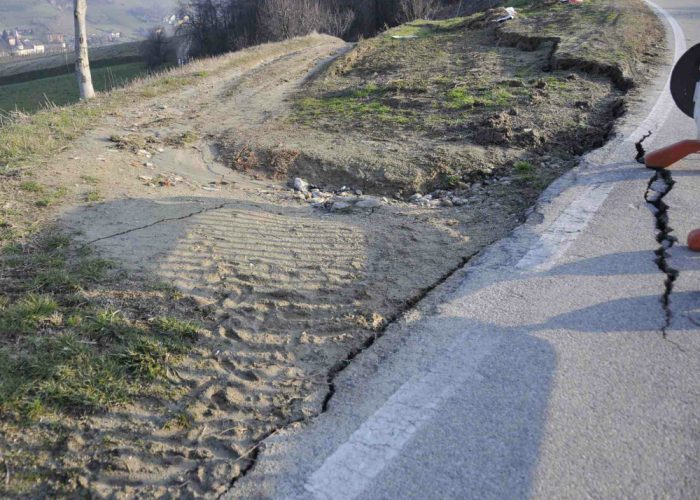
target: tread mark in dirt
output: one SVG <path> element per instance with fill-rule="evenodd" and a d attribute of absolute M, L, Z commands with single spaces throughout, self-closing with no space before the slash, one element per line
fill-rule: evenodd
<path fill-rule="evenodd" d="M 663 198 L 671 191 L 675 183 L 669 170 L 663 169 L 657 169 L 649 182 L 644 197 L 646 202 L 653 207 L 653 211 L 656 221 L 656 240 L 661 246 L 654 252 L 656 256 L 655 262 L 660 271 L 666 275 L 665 286 L 661 301 L 665 316 L 665 323 L 662 329 L 662 334 L 665 339 L 672 320 L 672 312 L 670 306 L 670 297 L 673 290 L 674 283 L 678 277 L 679 271 L 671 267 L 669 261 L 671 255 L 669 251 L 677 241 L 676 237 L 672 235 L 673 229 L 669 224 L 668 205 L 663 202 Z M 645 152 L 642 143 L 652 132 L 648 132 L 636 145 L 637 153 L 636 161 L 644 164 L 644 156 Z"/>

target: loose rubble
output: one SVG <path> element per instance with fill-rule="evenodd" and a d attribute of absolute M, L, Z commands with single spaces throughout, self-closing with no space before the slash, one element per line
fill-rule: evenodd
<path fill-rule="evenodd" d="M 512 184 L 516 178 L 509 176 L 492 176 L 472 183 L 458 182 L 453 189 L 439 189 L 427 194 L 415 193 L 407 197 L 400 193 L 396 193 L 391 202 L 385 197 L 380 197 L 365 195 L 362 190 L 344 186 L 337 190 L 331 191 L 325 191 L 301 178 L 290 179 L 287 185 L 293 192 L 293 197 L 310 204 L 314 208 L 340 213 L 358 210 L 374 210 L 391 203 L 405 203 L 426 208 L 447 208 L 462 207 L 483 201 L 489 186 L 494 185 L 507 186 Z M 546 163 L 542 162 L 542 166 L 547 167 Z"/>

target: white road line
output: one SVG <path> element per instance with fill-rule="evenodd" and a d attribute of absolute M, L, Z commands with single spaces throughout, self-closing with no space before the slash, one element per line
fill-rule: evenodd
<path fill-rule="evenodd" d="M 566 208 L 550 227 L 541 236 L 537 242 L 521 260 L 516 264 L 516 268 L 525 270 L 542 271 L 550 269 L 578 237 L 607 198 L 615 185 L 611 183 L 590 186 Z"/>
<path fill-rule="evenodd" d="M 614 188 L 614 184 L 608 183 L 593 186 L 585 190 L 569 205 L 543 234 L 528 252 L 516 265 L 517 269 L 533 271 L 544 271 L 551 269 L 588 225 Z M 645 133 L 658 130 L 665 122 L 669 114 L 675 105 L 670 92 L 670 75 L 659 97 L 650 112 L 637 128 L 622 141 L 625 148 L 632 142 L 637 142 Z M 675 19 L 662 8 L 650 0 L 643 0 L 668 21 L 672 29 L 674 40 L 674 64 L 686 50 L 685 36 L 682 29 Z"/>
<path fill-rule="evenodd" d="M 393 459 L 399 455 L 402 449 L 423 425 L 432 419 L 444 402 L 469 379 L 478 378 L 478 369 L 481 362 L 499 343 L 498 337 L 485 333 L 478 337 L 464 335 L 457 340 L 446 354 L 445 362 L 422 377 L 407 381 L 370 417 L 310 475 L 304 486 L 307 493 L 303 498 L 350 500 L 358 497 Z M 523 269 L 533 269 L 560 256 L 587 225 L 613 189 L 612 184 L 598 184 L 588 188 L 563 212 L 517 266 Z M 641 131 L 654 130 L 663 124 L 671 107 L 669 91 L 666 87 L 645 120 L 625 141 L 634 139 Z M 685 50 L 684 35 L 679 25 L 667 12 L 649 0 L 644 1 L 669 21 L 674 34 L 676 61 Z"/>
<path fill-rule="evenodd" d="M 426 376 L 407 381 L 368 419 L 356 430 L 346 442 L 336 449 L 309 478 L 304 487 L 311 497 L 317 499 L 349 500 L 357 497 L 369 486 L 372 481 L 401 451 L 404 446 L 425 423 L 431 420 L 447 400 L 470 379 L 479 378 L 478 369 L 481 362 L 500 342 L 497 336 L 486 334 L 476 337 L 472 334 L 459 337 L 445 353 L 444 361 L 438 366 L 433 366 Z"/>

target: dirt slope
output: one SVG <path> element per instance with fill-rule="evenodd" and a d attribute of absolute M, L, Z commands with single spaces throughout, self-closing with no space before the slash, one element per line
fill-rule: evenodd
<path fill-rule="evenodd" d="M 102 121 L 77 145 L 54 158 L 35 180 L 50 189 L 70 187 L 72 193 L 58 216 L 61 229 L 131 272 L 119 289 L 99 287 L 85 293 L 120 308 L 128 317 L 143 314 L 117 298 L 154 283 L 195 300 L 191 317 L 203 317 L 207 331 L 178 366 L 171 397 L 155 397 L 78 419 L 67 415 L 46 416 L 46 422 L 59 421 L 63 438 L 49 447 L 49 457 L 36 464 L 26 457 L 13 463 L 11 487 L 35 494 L 82 491 L 100 495 L 122 494 L 149 497 L 165 494 L 214 496 L 226 489 L 249 464 L 256 443 L 282 425 L 317 414 L 328 391 L 328 374 L 342 366 L 346 357 L 377 335 L 381 328 L 470 255 L 504 234 L 504 229 L 518 221 L 513 209 L 482 204 L 456 219 L 448 209 L 435 218 L 433 210 L 399 203 L 347 214 L 330 214 L 312 208 L 281 183 L 240 174 L 215 161 L 214 137 L 250 124 L 262 128 L 288 106 L 287 99 L 317 66 L 347 48 L 341 40 L 316 36 L 289 44 L 289 52 L 254 67 L 207 78 L 184 91 L 133 105 Z M 19 449 L 42 448 L 40 437 L 46 430 L 26 433 L 12 426 L 3 445 Z M 65 480 L 35 484 L 25 478 L 60 474 Z M 101 202 L 80 203 L 96 189 L 104 198 Z"/>

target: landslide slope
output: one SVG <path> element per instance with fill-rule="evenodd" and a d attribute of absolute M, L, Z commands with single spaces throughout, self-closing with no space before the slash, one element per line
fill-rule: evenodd
<path fill-rule="evenodd" d="M 400 197 L 441 188 L 457 188 L 484 178 L 527 173 L 537 181 L 533 192 L 531 178 L 521 188 L 528 193 L 529 204 L 540 188 L 561 173 L 572 158 L 600 145 L 606 140 L 616 118 L 624 111 L 624 99 L 660 47 L 662 32 L 658 21 L 639 0 L 598 0 L 575 5 L 552 2 L 523 2 L 515 19 L 500 23 L 494 21 L 506 14 L 501 8 L 467 17 L 438 21 L 415 21 L 360 42 L 354 49 L 312 78 L 294 98 L 289 115 L 277 121 L 278 129 L 268 126 L 263 137 L 252 135 L 222 137 L 233 157 L 243 145 L 264 151 L 273 142 L 301 153 L 289 171 L 322 186 L 351 186 Z"/>
<path fill-rule="evenodd" d="M 555 58 L 568 36 L 589 37 L 596 26 L 610 35 L 638 36 L 637 22 L 647 30 L 638 50 L 653 51 L 662 34 L 650 12 L 634 0 L 610 0 L 584 8 L 558 5 L 520 9 L 523 17 L 500 26 L 491 22 L 499 11 L 456 20 L 412 23 L 351 47 L 338 39 L 317 35 L 254 48 L 186 66 L 85 103 L 20 117 L 0 130 L 0 473 L 0 496 L 54 496 L 215 497 L 253 466 L 258 445 L 274 431 L 322 412 L 335 374 L 437 283 L 520 222 L 527 207 L 549 180 L 576 162 L 575 155 L 604 141 L 627 88 L 607 65 L 561 62 Z M 293 193 L 285 183 L 299 173 L 328 190 L 342 183 L 357 189 L 403 196 L 421 188 L 446 187 L 418 203 L 392 200 L 344 214 L 313 207 L 311 194 Z M 549 17 L 580 20 L 543 41 L 529 33 L 528 25 Z M 619 71 L 635 80 L 644 52 Z"/>

